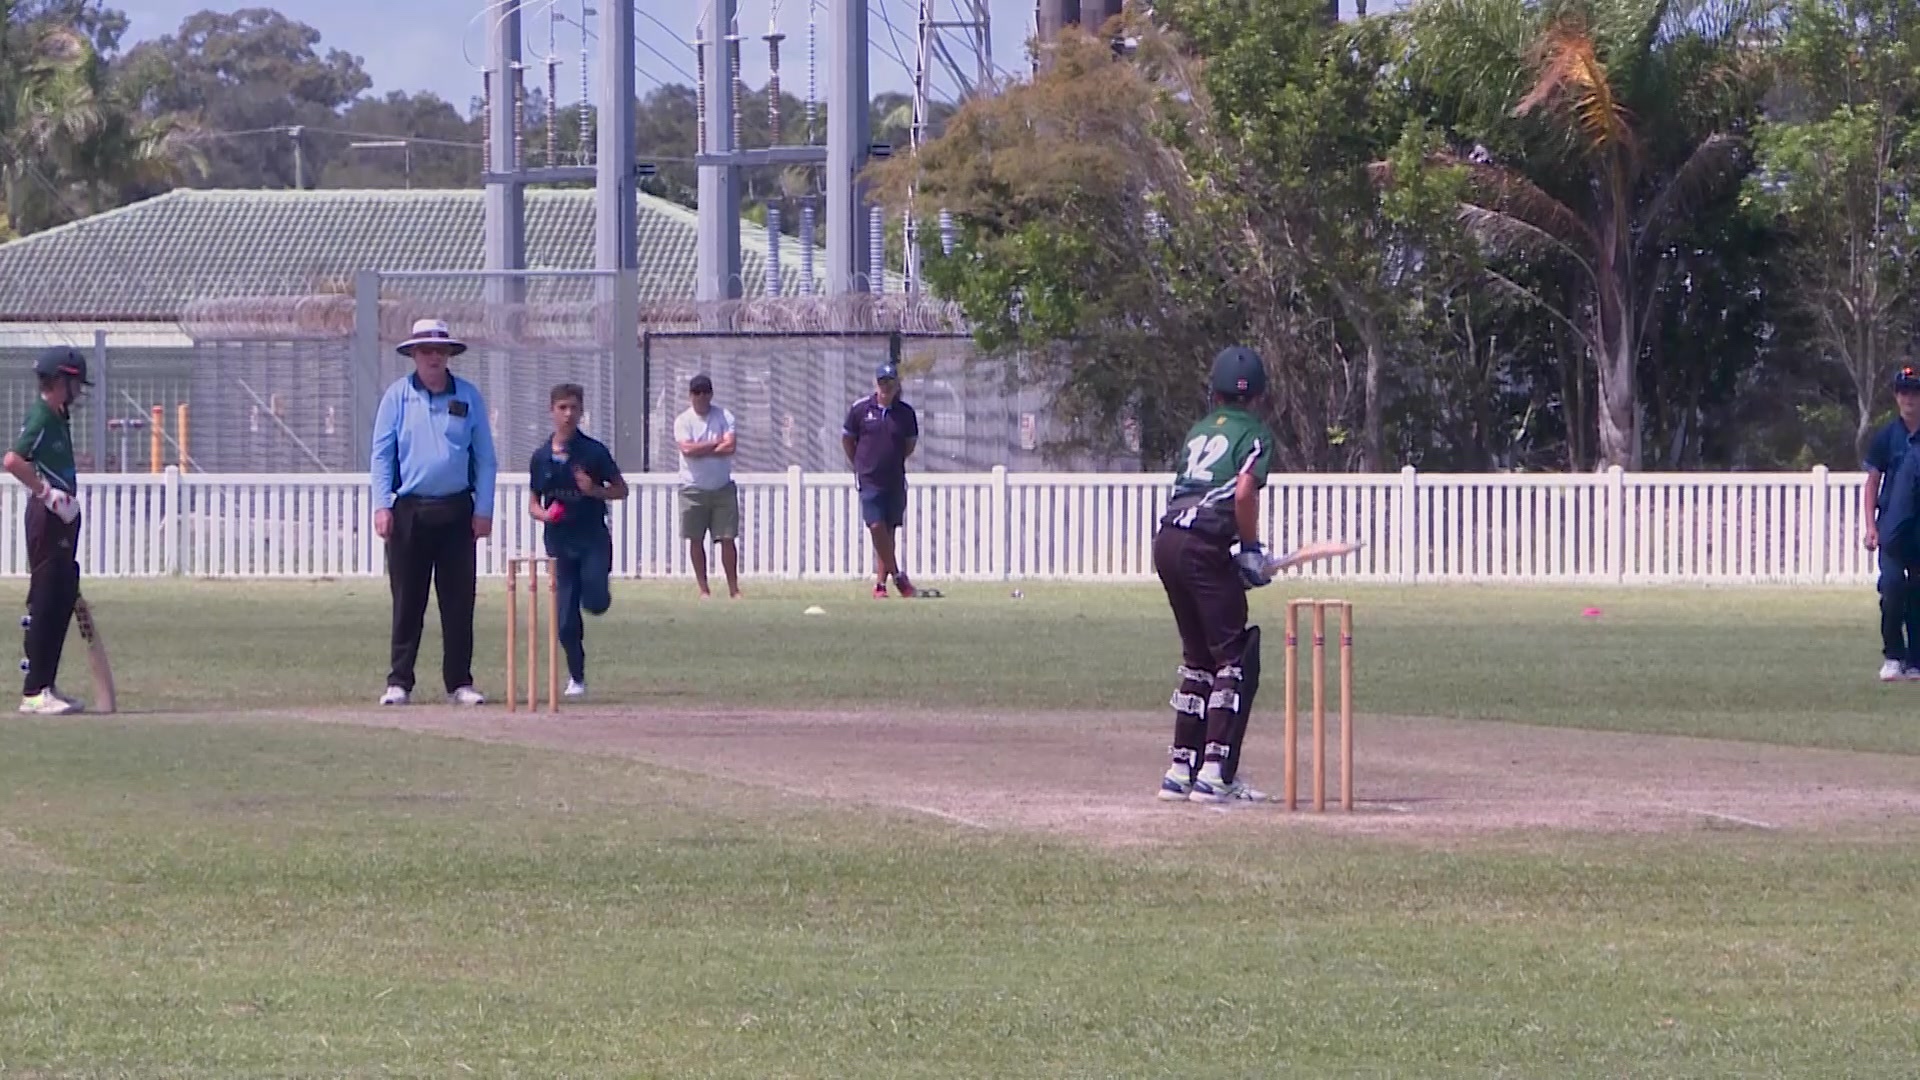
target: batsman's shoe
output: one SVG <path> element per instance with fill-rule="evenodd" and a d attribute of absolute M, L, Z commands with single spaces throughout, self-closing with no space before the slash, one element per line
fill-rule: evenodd
<path fill-rule="evenodd" d="M 396 706 L 409 704 L 410 694 L 406 689 L 398 686 L 388 686 L 380 698 L 380 705 L 385 706 Z"/>
<path fill-rule="evenodd" d="M 1210 780 L 1203 775 L 1195 780 L 1189 799 L 1194 802 L 1217 804 L 1236 802 L 1269 802 L 1271 797 L 1238 778 L 1230 783 L 1221 781 L 1217 778 Z"/>
<path fill-rule="evenodd" d="M 889 598 L 889 594 L 885 583 L 876 583 L 872 591 L 872 598 L 884 600 Z"/>
<path fill-rule="evenodd" d="M 902 598 L 915 598 L 917 591 L 905 574 L 895 573 L 892 578 Z"/>
<path fill-rule="evenodd" d="M 1904 666 L 1900 661 L 1891 659 L 1884 661 L 1879 673 L 1879 680 L 1885 682 L 1898 681 L 1904 679 Z"/>
<path fill-rule="evenodd" d="M 19 707 L 19 712 L 26 714 L 48 716 L 67 715 L 83 711 L 83 706 L 78 702 L 65 698 L 51 687 L 37 694 L 23 697 Z"/>
<path fill-rule="evenodd" d="M 564 696 L 571 698 L 577 698 L 584 697 L 587 692 L 587 687 L 584 681 L 570 678 L 564 692 Z"/>
<path fill-rule="evenodd" d="M 466 706 L 476 706 L 484 704 L 486 698 L 470 685 L 458 688 L 449 695 L 449 701 L 454 704 Z"/>
<path fill-rule="evenodd" d="M 1171 769 L 1163 776 L 1158 795 L 1160 801 L 1179 802 L 1188 801 L 1194 786 L 1185 769 Z"/>

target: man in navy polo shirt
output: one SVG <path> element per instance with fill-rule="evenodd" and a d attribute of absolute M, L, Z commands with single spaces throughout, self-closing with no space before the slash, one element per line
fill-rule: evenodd
<path fill-rule="evenodd" d="M 877 599 L 887 599 L 887 579 L 891 576 L 904 598 L 916 594 L 906 575 L 899 569 L 896 543 L 898 529 L 903 525 L 907 494 L 906 463 L 918 444 L 919 428 L 916 411 L 900 397 L 899 375 L 894 364 L 882 364 L 875 372 L 875 392 L 853 403 L 843 425 L 842 443 L 850 466 L 856 475 L 862 510 L 875 555 L 876 579 L 872 595 Z"/>
<path fill-rule="evenodd" d="M 555 386 L 550 393 L 550 409 L 554 425 L 553 436 L 532 454 L 529 465 L 530 487 L 528 514 L 546 525 L 544 539 L 547 554 L 554 559 L 553 581 L 557 594 L 559 640 L 567 660 L 570 678 L 564 694 L 575 699 L 586 693 L 583 609 L 597 616 L 605 613 L 611 606 L 610 585 L 612 549 L 607 502 L 626 498 L 629 489 L 608 447 L 578 429 L 584 406 L 584 387 L 567 383 Z"/>
<path fill-rule="evenodd" d="M 1908 365 L 1897 371 L 1892 382 L 1899 414 L 1874 435 L 1868 446 L 1864 463 L 1867 475 L 1864 490 L 1865 546 L 1878 552 L 1883 661 L 1880 680 L 1920 679 L 1920 372 Z"/>

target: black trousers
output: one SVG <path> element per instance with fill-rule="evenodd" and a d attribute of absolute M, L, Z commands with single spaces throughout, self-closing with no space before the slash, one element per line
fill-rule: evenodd
<path fill-rule="evenodd" d="M 25 654 L 23 696 L 33 696 L 52 686 L 56 680 L 69 627 L 80 592 L 80 568 L 76 558 L 81 519 L 66 524 L 37 499 L 29 499 L 25 517 L 25 535 L 30 567 L 27 615 L 23 621 Z"/>
<path fill-rule="evenodd" d="M 1156 573 L 1164 588 L 1182 646 L 1181 682 L 1175 701 L 1204 699 L 1204 711 L 1176 708 L 1174 747 L 1193 753 L 1190 763 L 1197 766 L 1200 759 L 1220 762 L 1222 778 L 1230 782 L 1236 779 L 1247 716 L 1241 707 L 1242 661 L 1248 646 L 1249 607 L 1245 587 L 1227 542 L 1164 525 L 1154 539 L 1153 557 Z"/>
<path fill-rule="evenodd" d="M 1164 587 L 1181 643 L 1183 666 L 1210 671 L 1239 664 L 1249 615 L 1247 592 L 1228 546 L 1180 528 L 1163 527 L 1155 538 L 1153 553 L 1156 572 Z"/>
<path fill-rule="evenodd" d="M 430 588 L 437 598 L 443 641 L 443 679 L 448 693 L 473 683 L 474 620 L 477 585 L 476 541 L 471 530 L 474 505 L 471 495 L 432 498 L 409 496 L 396 500 L 386 549 L 392 600 L 391 665 L 387 683 L 411 692 L 415 684 L 415 671 Z"/>
<path fill-rule="evenodd" d="M 1920 666 L 1920 559 L 1912 549 L 1912 543 L 1898 543 L 1900 550 L 1890 550 L 1884 543 L 1878 554 L 1879 572 L 1878 586 L 1883 644 L 1883 658 L 1898 661 L 1909 666 Z"/>

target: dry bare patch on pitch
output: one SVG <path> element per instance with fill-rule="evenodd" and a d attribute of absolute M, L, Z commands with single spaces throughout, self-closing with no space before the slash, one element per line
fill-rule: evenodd
<path fill-rule="evenodd" d="M 803 796 L 937 818 L 962 827 L 1062 835 L 1108 846 L 1175 841 L 1196 831 L 1306 829 L 1335 833 L 1418 836 L 1489 834 L 1513 829 L 1633 832 L 1721 829 L 1875 832 L 1920 816 L 1920 758 L 1485 722 L 1368 716 L 1356 723 L 1356 811 L 1338 811 L 1334 732 L 1328 731 L 1327 813 L 1313 813 L 1309 727 L 1303 722 L 1299 811 L 1249 804 L 1225 808 L 1161 803 L 1153 797 L 1165 759 L 1167 727 L 1162 716 L 953 712 L 695 710 L 572 706 L 555 715 L 414 705 L 403 709 L 302 714 L 312 718 L 634 759 L 731 783 L 760 786 Z M 1279 793 L 1281 749 L 1273 729 L 1258 726 L 1248 739 L 1248 777 L 1268 792 Z"/>

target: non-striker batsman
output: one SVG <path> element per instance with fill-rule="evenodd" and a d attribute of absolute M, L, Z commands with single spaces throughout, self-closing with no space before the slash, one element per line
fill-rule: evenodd
<path fill-rule="evenodd" d="M 39 355 L 35 367 L 39 391 L 13 444 L 4 455 L 5 469 L 33 494 L 24 513 L 25 546 L 31 568 L 26 617 L 22 620 L 25 647 L 23 695 L 19 712 L 58 716 L 81 710 L 81 704 L 63 696 L 55 686 L 67 634 L 80 596 L 80 567 L 76 557 L 80 534 L 77 474 L 70 424 L 71 413 L 84 388 L 90 386 L 85 355 L 69 347 L 54 347 Z"/>
<path fill-rule="evenodd" d="M 1189 430 L 1170 502 L 1153 543 L 1154 564 L 1172 609 L 1182 649 L 1178 686 L 1170 700 L 1176 717 L 1170 764 L 1158 793 L 1162 800 L 1214 803 L 1267 800 L 1237 775 L 1241 746 L 1259 677 L 1259 627 L 1248 625 L 1247 589 L 1271 583 L 1268 558 L 1258 538 L 1261 494 L 1273 455 L 1274 437 L 1252 411 L 1266 391 L 1267 377 L 1262 359 L 1250 349 L 1231 346 L 1215 356 L 1209 378 L 1214 408 Z"/>

